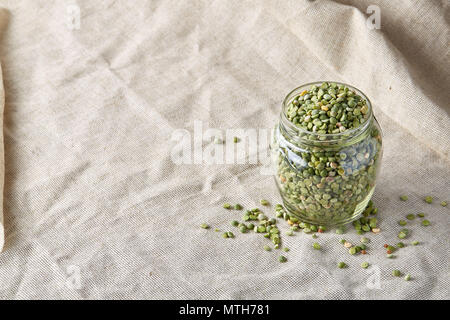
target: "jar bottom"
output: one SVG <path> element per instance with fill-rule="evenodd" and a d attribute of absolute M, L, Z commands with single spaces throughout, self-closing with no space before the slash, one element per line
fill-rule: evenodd
<path fill-rule="evenodd" d="M 375 185 L 367 194 L 365 198 L 360 202 L 356 206 L 354 211 L 347 213 L 343 219 L 332 219 L 334 220 L 326 219 L 320 219 L 320 216 L 316 215 L 315 219 L 311 219 L 311 217 L 304 214 L 290 204 L 283 196 L 283 194 L 281 194 L 283 201 L 284 206 L 289 214 L 297 218 L 301 221 L 307 223 L 315 225 L 321 225 L 329 227 L 334 227 L 344 225 L 352 222 L 360 218 L 363 212 L 367 206 L 375 190 Z"/>

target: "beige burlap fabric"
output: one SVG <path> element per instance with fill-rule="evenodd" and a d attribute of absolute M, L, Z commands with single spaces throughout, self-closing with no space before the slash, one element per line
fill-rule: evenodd
<path fill-rule="evenodd" d="M 3 129 L 0 132 L 0 203 L 3 203 L 3 197 L 4 175 L 5 171 L 4 164 L 4 154 L 3 133 Z M 1 63 L 0 66 L 0 123 L 3 124 L 4 103 L 5 99 L 3 84 L 3 79 L 1 69 Z M 4 244 L 4 234 L 3 211 L 3 205 L 0 209 L 0 252 L 2 251 Z M 0 39 L 1 41 L 2 32 L 6 25 L 8 21 L 7 11 L 0 9 Z"/>
<path fill-rule="evenodd" d="M 84 298 L 229 299 L 241 298 L 316 299 L 449 299 L 449 208 L 441 207 L 438 202 L 450 199 L 449 1 L 340 0 L 250 1 L 48 1 L 2 0 L 0 4 L 8 14 L 0 14 L 1 27 L 0 54 L 6 98 L 3 127 L 5 164 L 4 207 L 5 245 L 0 257 L 0 298 L 47 298 L 80 299 Z M 264 238 L 254 234 L 237 235 L 235 239 L 222 239 L 219 232 L 198 228 L 203 221 L 222 230 L 230 230 L 229 221 L 241 214 L 220 208 L 224 201 L 255 207 L 261 197 L 276 203 L 281 201 L 272 178 L 261 173 L 261 164 L 178 164 L 173 161 L 176 129 L 185 129 L 191 136 L 194 149 L 194 123 L 199 121 L 205 129 L 253 128 L 261 131 L 271 128 L 277 122 L 281 101 L 290 90 L 301 84 L 326 78 L 355 85 L 370 97 L 384 134 L 384 159 L 374 199 L 379 209 L 381 234 L 372 236 L 368 256 L 351 256 L 337 242 L 342 237 L 357 243 L 360 237 L 350 230 L 341 237 L 331 231 L 318 236 L 323 251 L 312 251 L 312 237 L 302 234 L 283 238 L 290 250 L 287 263 L 278 263 L 279 251 L 263 252 Z M 396 253 L 396 259 L 385 259 L 383 243 L 397 243 L 398 220 L 423 210 L 432 224 L 428 227 L 421 227 L 419 219 L 409 223 L 410 235 L 404 242 L 420 241 L 419 247 L 410 245 Z M 412 282 L 390 276 L 393 268 L 412 275 Z M 430 206 L 421 199 L 430 193 L 438 199 Z M 378 7 L 381 19 L 380 28 L 376 28 L 373 14 Z M 359 264 L 366 259 L 373 267 L 365 271 Z M 409 202 L 399 202 L 398 194 L 409 194 Z M 350 266 L 342 271 L 335 266 L 341 260 Z M 206 139 L 199 144 L 206 148 L 212 144 Z"/>

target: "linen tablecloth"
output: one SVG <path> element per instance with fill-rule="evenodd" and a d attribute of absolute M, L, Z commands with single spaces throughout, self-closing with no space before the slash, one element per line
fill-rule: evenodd
<path fill-rule="evenodd" d="M 450 109 L 449 4 L 448 0 L 412 1 L 372 0 L 204 1 L 87 1 L 1 0 L 0 53 L 5 98 L 4 115 L 4 176 L 3 220 L 5 244 L 0 257 L 0 299 L 214 299 L 449 299 L 449 206 L 443 208 L 438 202 L 450 199 Z M 187 153 L 184 163 L 177 163 L 179 139 L 183 136 L 204 150 L 212 145 L 211 137 L 196 139 L 194 127 L 200 124 L 204 135 L 207 130 L 252 129 L 266 133 L 277 123 L 282 100 L 290 90 L 302 84 L 319 80 L 341 81 L 357 87 L 370 97 L 384 134 L 384 159 L 373 201 L 379 208 L 380 234 L 371 236 L 368 256 L 352 256 L 337 242 L 343 237 L 357 244 L 360 238 L 351 227 L 342 237 L 330 230 L 313 240 L 303 233 L 284 238 L 288 261 L 282 265 L 277 259 L 281 252 L 261 250 L 266 240 L 260 235 L 236 233 L 236 239 L 222 239 L 213 229 L 232 230 L 229 221 L 242 215 L 222 208 L 223 202 L 240 203 L 247 208 L 256 207 L 262 197 L 275 204 L 281 201 L 272 177 L 264 173 L 262 161 L 237 163 L 198 163 Z M 383 243 L 397 243 L 398 220 L 417 212 L 425 212 L 432 225 L 423 228 L 418 218 L 408 224 L 411 234 L 405 241 L 408 246 L 395 253 L 396 259 L 386 259 Z M 391 276 L 393 268 L 412 275 L 410 282 Z M 437 198 L 431 206 L 423 201 L 427 194 Z M 322 251 L 312 251 L 312 241 L 320 242 Z M 359 266 L 365 259 L 373 266 L 366 271 Z M 346 261 L 350 268 L 337 269 L 338 261 Z M 201 230 L 200 223 L 209 223 L 212 230 Z M 410 196 L 406 203 L 399 200 L 401 193 Z M 417 247 L 409 244 L 414 240 L 421 241 Z M 270 216 L 274 208 L 263 209 Z M 280 222 L 283 233 L 288 226 Z"/>

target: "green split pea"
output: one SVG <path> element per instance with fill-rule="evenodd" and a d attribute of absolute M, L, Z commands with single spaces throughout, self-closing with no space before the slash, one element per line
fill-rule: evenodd
<path fill-rule="evenodd" d="M 231 232 L 224 232 L 222 235 L 223 238 L 234 238 L 234 234 Z"/>
<path fill-rule="evenodd" d="M 393 270 L 392 273 L 392 275 L 397 277 L 401 276 L 401 272 L 398 270 Z"/>
<path fill-rule="evenodd" d="M 404 248 L 405 246 L 406 245 L 402 242 L 398 242 L 400 243 L 397 243 L 397 248 Z"/>

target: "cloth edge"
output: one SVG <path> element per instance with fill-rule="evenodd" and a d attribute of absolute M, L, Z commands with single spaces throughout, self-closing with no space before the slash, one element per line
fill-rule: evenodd
<path fill-rule="evenodd" d="M 4 158 L 4 149 L 3 126 L 3 117 L 5 102 L 5 95 L 3 83 L 2 68 L 0 62 L 0 118 L 1 122 L 0 141 L 0 163 L 2 163 L 2 167 L 0 169 L 0 203 L 1 207 L 0 212 L 0 252 L 2 252 L 4 248 L 5 239 L 4 228 L 3 205 L 4 194 L 3 196 L 4 188 L 5 167 Z M 0 39 L 1 39 L 4 29 L 6 29 L 6 25 L 8 24 L 9 13 L 6 9 L 0 8 Z"/>

